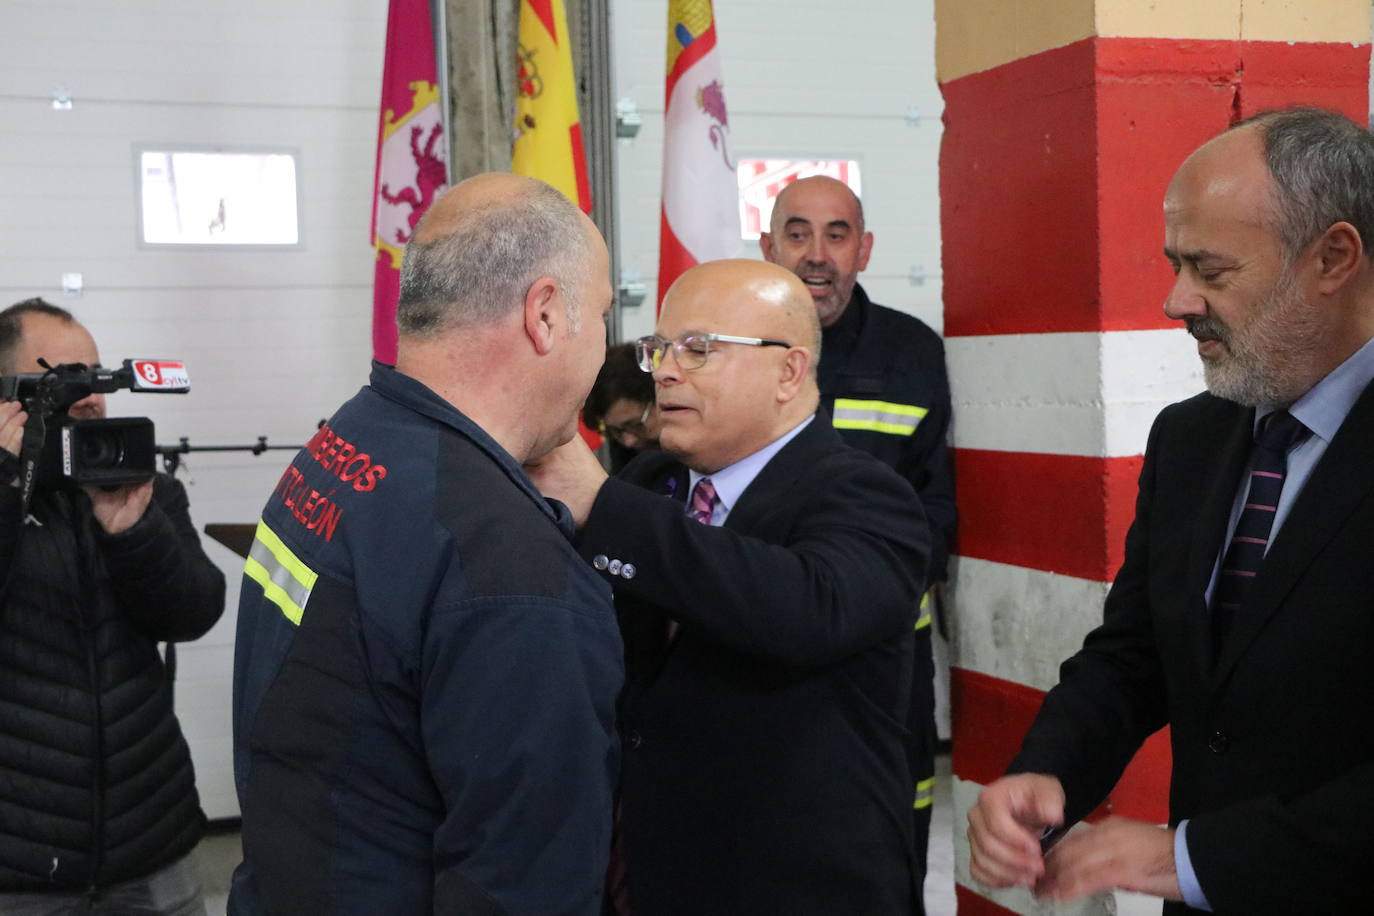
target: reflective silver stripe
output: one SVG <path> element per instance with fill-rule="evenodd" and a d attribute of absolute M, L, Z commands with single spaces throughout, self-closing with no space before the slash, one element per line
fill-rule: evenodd
<path fill-rule="evenodd" d="M 928 413 L 928 408 L 882 401 L 836 398 L 833 410 L 833 426 L 840 429 L 866 430 L 901 436 L 909 436 L 913 434 L 920 422 Z"/>
<path fill-rule="evenodd" d="M 307 602 L 318 575 L 294 555 L 290 550 L 264 522 L 260 521 L 245 566 L 245 574 L 263 587 L 265 598 L 276 604 L 293 624 L 299 625 Z"/>

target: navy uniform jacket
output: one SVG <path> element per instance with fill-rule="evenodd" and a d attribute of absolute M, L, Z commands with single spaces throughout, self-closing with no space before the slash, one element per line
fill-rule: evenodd
<path fill-rule="evenodd" d="M 1275 539 L 1215 662 L 1205 596 L 1251 447 L 1254 411 L 1206 393 L 1164 409 L 1151 431 L 1140 476 L 1136 515 L 1127 537 L 1125 559 L 1106 601 L 1104 622 L 1061 668 L 1061 682 L 1048 695 L 1011 771 L 1053 773 L 1064 783 L 1068 821 L 1081 819 L 1104 798 L 1143 739 L 1167 723 L 1171 726 L 1170 823 L 1188 818 L 1189 855 L 1203 890 L 1217 913 L 1249 916 L 1369 912 L 1368 870 L 1374 847 L 1374 616 L 1374 388 L 1368 387 L 1309 476 Z M 1166 904 L 1166 912 L 1185 912 L 1183 904 Z"/>
<path fill-rule="evenodd" d="M 579 550 L 613 585 L 626 639 L 629 678 L 622 704 L 625 753 L 621 814 L 630 904 L 635 916 L 666 914 L 910 915 L 913 897 L 910 782 L 904 752 L 906 710 L 911 691 L 912 631 L 930 544 L 924 517 L 910 487 L 880 462 L 841 443 L 823 412 L 775 455 L 746 489 L 721 528 L 701 525 L 684 515 L 687 470 L 663 453 L 645 454 L 604 485 L 578 538 Z M 681 624 L 674 642 L 666 642 L 669 617 Z"/>
<path fill-rule="evenodd" d="M 943 582 L 947 577 L 947 559 L 956 531 L 955 491 L 947 440 L 951 418 L 951 401 L 941 337 L 917 318 L 871 302 L 861 285 L 856 285 L 845 311 L 833 325 L 824 329 L 818 379 L 824 406 L 833 414 L 835 426 L 845 442 L 878 458 L 907 480 L 918 493 L 930 525 L 932 543 L 928 582 Z M 915 868 L 924 875 L 938 738 L 934 717 L 934 666 L 931 648 L 929 602 L 924 603 L 916 624 L 912 701 L 908 712 L 909 754 L 916 823 Z"/>
<path fill-rule="evenodd" d="M 932 547 L 929 580 L 938 583 L 946 578 L 947 557 L 956 532 L 955 493 L 947 440 L 951 418 L 951 399 L 941 338 L 920 319 L 871 302 L 860 284 L 856 286 L 845 310 L 835 324 L 824 329 L 818 380 L 824 405 L 845 442 L 878 458 L 911 483 L 921 500 L 931 527 Z"/>
<path fill-rule="evenodd" d="M 411 914 L 597 914 L 610 841 L 611 793 L 618 765 L 613 703 L 623 680 L 622 649 L 607 588 L 570 546 L 571 521 L 541 497 L 511 456 L 466 417 L 417 381 L 375 363 L 370 385 L 349 401 L 296 457 L 267 503 L 246 569 L 238 622 L 234 692 L 235 774 L 243 818 L 244 862 L 234 875 L 230 913 Z"/>

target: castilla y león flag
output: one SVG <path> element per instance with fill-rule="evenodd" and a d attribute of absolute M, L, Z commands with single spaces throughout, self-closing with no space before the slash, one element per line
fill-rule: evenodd
<path fill-rule="evenodd" d="M 392 365 L 395 361 L 397 334 L 395 314 L 403 249 L 421 216 L 447 182 L 447 151 L 436 71 L 434 35 L 428 0 L 390 0 L 383 79 L 374 191 L 372 238 L 376 256 L 374 281 L 373 358 Z"/>
<path fill-rule="evenodd" d="M 518 30 L 519 62 L 515 130 L 512 163 L 512 172 L 539 179 L 556 188 L 586 212 L 591 213 L 592 202 L 576 95 L 572 53 L 563 0 L 521 0 Z"/>
<path fill-rule="evenodd" d="M 727 146 L 729 130 L 711 0 L 669 0 L 663 174 L 658 301 L 661 306 L 664 293 L 682 272 L 699 263 L 737 255 L 740 245 L 737 174 Z"/>

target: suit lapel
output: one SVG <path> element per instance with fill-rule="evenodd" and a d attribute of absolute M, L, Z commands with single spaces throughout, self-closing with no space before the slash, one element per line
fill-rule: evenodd
<path fill-rule="evenodd" d="M 617 602 L 617 613 L 626 649 L 627 677 L 632 683 L 647 684 L 656 681 L 675 642 L 668 639 L 669 619 L 663 608 L 649 602 Z M 687 468 L 665 454 L 654 453 L 635 460 L 621 472 L 621 479 L 672 500 L 682 506 L 687 500 L 690 480 Z"/>
<path fill-rule="evenodd" d="M 1229 427 L 1223 429 L 1220 445 L 1218 472 L 1213 476 L 1198 508 L 1193 531 L 1185 593 L 1188 604 L 1185 615 L 1190 647 L 1204 681 L 1209 680 L 1214 665 L 1211 632 L 1211 617 L 1206 598 L 1207 590 L 1220 553 L 1242 473 L 1248 460 L 1253 438 L 1254 411 L 1235 405 Z M 1204 436 L 1200 438 L 1210 448 L 1214 440 Z M 1209 461 L 1209 455 L 1199 455 L 1201 463 Z"/>
<path fill-rule="evenodd" d="M 828 445 L 839 441 L 831 425 L 830 415 L 823 409 L 819 409 L 811 422 L 769 461 L 746 488 L 726 519 L 725 527 L 742 532 L 751 531 L 768 511 L 784 504 L 788 498 L 787 492 L 819 454 L 825 451 Z"/>
<path fill-rule="evenodd" d="M 1339 531 L 1343 522 L 1369 493 L 1374 484 L 1374 386 L 1369 385 L 1361 395 L 1309 477 L 1277 535 L 1251 590 L 1250 606 L 1239 613 L 1217 667 L 1217 685 L 1223 683 L 1230 670 L 1273 615 L 1316 556 Z"/>

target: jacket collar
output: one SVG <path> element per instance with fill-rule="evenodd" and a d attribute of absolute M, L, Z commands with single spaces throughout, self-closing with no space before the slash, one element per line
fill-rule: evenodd
<path fill-rule="evenodd" d="M 1218 452 L 1219 465 L 1198 508 L 1197 523 L 1193 528 L 1187 579 L 1188 606 L 1185 613 L 1195 664 L 1206 680 L 1214 670 L 1211 630 L 1211 617 L 1206 598 L 1207 588 L 1219 555 L 1240 480 L 1251 450 L 1254 409 L 1217 399 L 1229 409 L 1229 419 L 1222 429 Z"/>
<path fill-rule="evenodd" d="M 823 351 L 834 345 L 843 346 L 845 341 L 857 340 L 861 335 L 871 304 L 866 292 L 860 284 L 856 283 L 851 294 L 851 298 L 838 319 L 830 326 L 823 329 Z"/>
<path fill-rule="evenodd" d="M 834 431 L 830 414 L 823 408 L 818 408 L 812 420 L 765 465 L 741 495 L 726 520 L 725 527 L 742 531 L 751 530 L 768 511 L 789 500 L 788 492 L 814 461 L 817 453 L 841 442 L 838 434 Z"/>
<path fill-rule="evenodd" d="M 419 381 L 398 371 L 394 367 L 374 360 L 368 386 L 378 395 L 454 430 L 469 440 L 503 470 L 513 483 L 536 503 L 538 507 L 571 538 L 572 532 L 571 514 L 561 502 L 544 498 L 511 454 L 484 430 L 449 402 Z"/>

